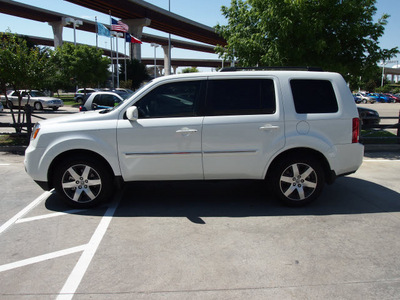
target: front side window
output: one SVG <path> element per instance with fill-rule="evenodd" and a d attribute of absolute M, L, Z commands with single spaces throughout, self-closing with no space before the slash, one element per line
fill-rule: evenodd
<path fill-rule="evenodd" d="M 326 80 L 315 80 L 299 79 L 295 79 L 290 81 L 296 112 L 300 114 L 327 113 L 334 113 L 338 111 L 338 106 L 336 96 L 332 85 L 330 81 Z"/>
<path fill-rule="evenodd" d="M 276 110 L 276 104 L 274 84 L 272 79 L 226 79 L 222 80 L 210 80 L 208 83 L 206 108 L 209 115 L 240 115 L 263 114 L 273 114 Z"/>
<path fill-rule="evenodd" d="M 135 104 L 139 112 L 139 118 L 153 118 L 176 117 L 182 117 L 195 116 L 197 105 L 200 99 L 202 81 L 186 81 L 184 82 L 177 82 L 165 84 L 156 88 L 147 94 Z"/>

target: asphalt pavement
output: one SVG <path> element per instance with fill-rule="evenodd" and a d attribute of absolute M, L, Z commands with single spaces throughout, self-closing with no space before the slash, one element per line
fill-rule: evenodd
<path fill-rule="evenodd" d="M 72 210 L 61 203 L 54 192 L 44 192 L 24 173 L 23 156 L 0 152 L 0 172 L 3 184 L 0 200 L 0 299 L 241 299 L 400 299 L 400 266 L 398 233 L 400 229 L 400 187 L 397 176 L 400 172 L 400 153 L 367 153 L 359 171 L 351 176 L 340 178 L 332 185 L 326 187 L 319 200 L 304 208 L 290 208 L 282 206 L 271 196 L 263 183 L 250 181 L 185 182 L 154 182 L 129 184 L 115 194 L 110 203 L 91 210 Z"/>

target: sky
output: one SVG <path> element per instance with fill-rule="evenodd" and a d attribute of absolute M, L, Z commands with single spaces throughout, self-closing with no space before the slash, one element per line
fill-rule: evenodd
<path fill-rule="evenodd" d="M 226 20 L 223 16 L 221 10 L 221 6 L 230 6 L 231 0 L 145 0 L 154 5 L 167 10 L 170 2 L 172 12 L 202 24 L 212 27 L 218 24 L 226 25 Z M 399 16 L 400 8 L 400 0 L 377 0 L 376 4 L 377 10 L 375 17 L 375 21 L 385 13 L 391 15 L 383 35 L 380 40 L 380 47 L 388 49 L 395 47 L 400 47 L 400 20 Z M 96 16 L 98 21 L 104 24 L 109 24 L 109 16 L 62 0 L 18 0 L 18 2 L 77 17 L 83 20 L 89 20 L 94 21 Z M 37 36 L 49 38 L 53 38 L 53 34 L 51 26 L 46 23 L 16 17 L 0 13 L 0 31 L 4 31 L 9 30 L 13 33 Z M 172 48 L 172 58 L 179 58 L 217 59 L 219 55 L 175 48 Z M 77 43 L 81 43 L 95 45 L 96 41 L 95 34 L 77 30 L 76 35 Z M 154 58 L 154 48 L 148 43 L 143 43 L 142 48 L 142 57 L 149 58 Z M 73 42 L 73 30 L 69 28 L 64 28 L 63 33 L 63 40 Z M 168 37 L 169 34 L 146 27 L 142 30 L 145 33 Z M 99 47 L 110 48 L 110 42 L 109 38 L 99 36 Z M 159 48 L 155 50 L 157 58 L 163 58 L 163 51 Z M 120 52 L 124 52 L 124 45 L 121 38 L 118 47 Z M 389 67 L 395 65 L 399 62 L 386 64 Z M 171 38 L 185 40 L 175 35 Z M 392 60 L 400 60 L 400 55 Z M 210 69 L 204 68 L 209 71 Z"/>

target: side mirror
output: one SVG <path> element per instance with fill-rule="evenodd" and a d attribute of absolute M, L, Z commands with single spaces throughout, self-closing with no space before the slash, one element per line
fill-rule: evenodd
<path fill-rule="evenodd" d="M 132 121 L 136 121 L 138 118 L 138 110 L 136 106 L 132 106 L 128 108 L 126 112 L 126 116 L 128 120 Z"/>

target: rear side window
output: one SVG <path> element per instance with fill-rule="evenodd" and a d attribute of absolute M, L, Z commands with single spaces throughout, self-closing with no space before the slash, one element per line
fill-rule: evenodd
<path fill-rule="evenodd" d="M 326 80 L 310 80 L 296 79 L 290 81 L 296 112 L 300 114 L 315 113 L 334 113 L 338 111 L 338 106 L 336 96 L 332 86 L 331 82 Z"/>
<path fill-rule="evenodd" d="M 275 113 L 276 109 L 274 83 L 272 79 L 231 79 L 227 80 L 209 80 L 208 83 L 206 110 L 208 115 L 239 115 L 262 114 L 271 114 Z"/>

